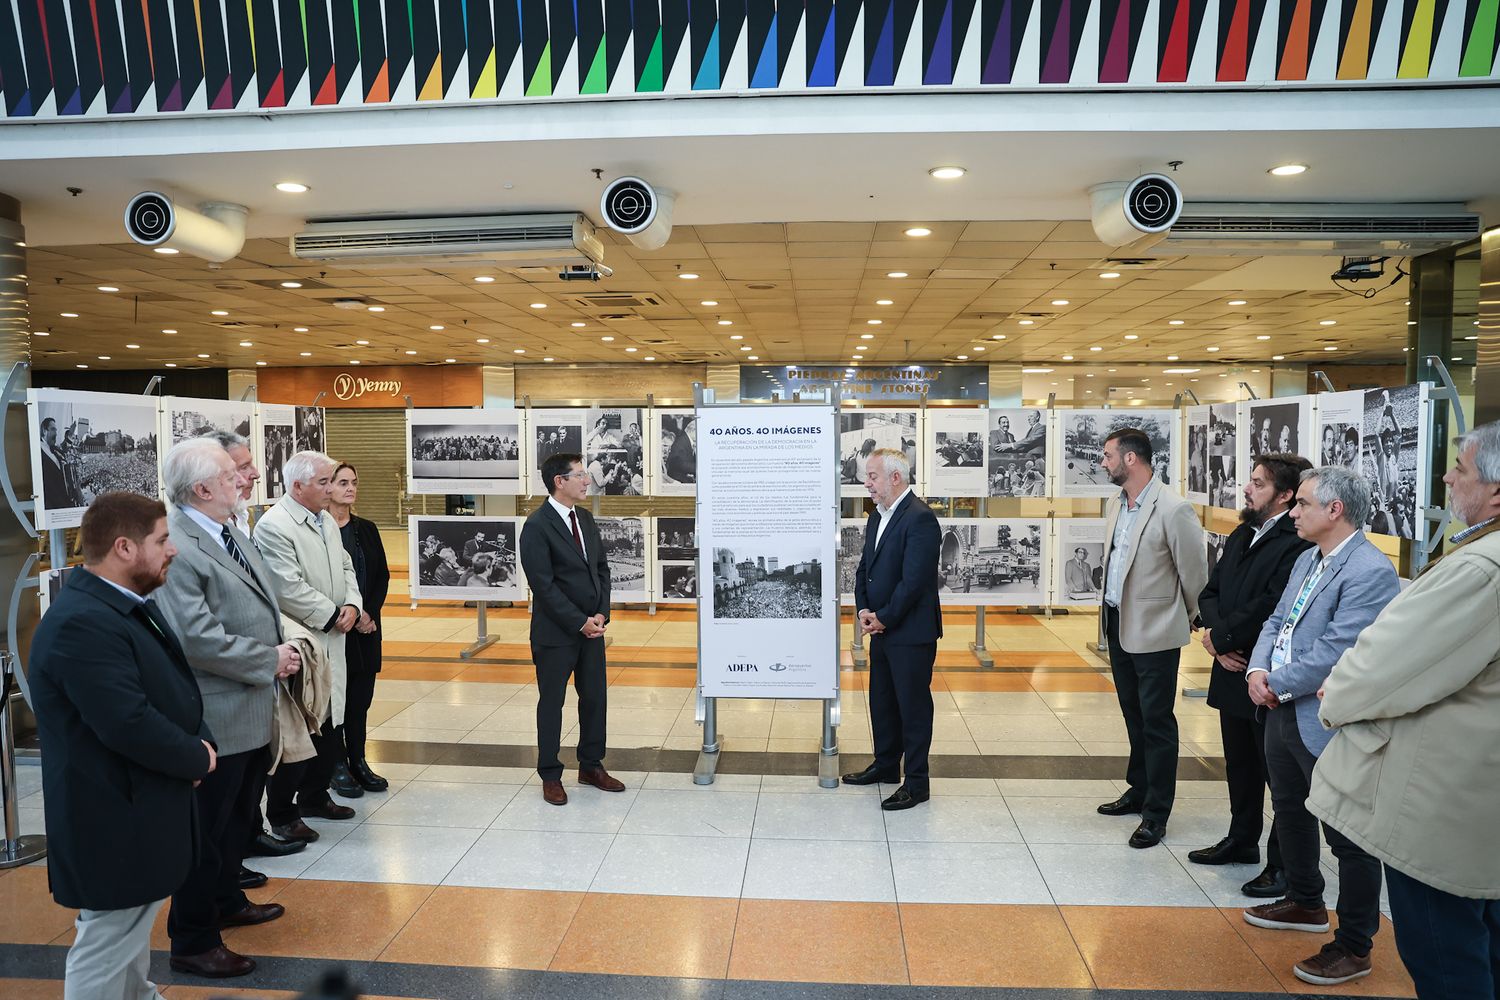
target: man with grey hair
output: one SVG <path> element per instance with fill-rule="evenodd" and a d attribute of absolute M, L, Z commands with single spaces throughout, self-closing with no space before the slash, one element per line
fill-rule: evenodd
<path fill-rule="evenodd" d="M 167 524 L 178 553 L 172 573 L 157 593 L 157 604 L 177 635 L 202 697 L 204 718 L 216 736 L 219 765 L 195 790 L 199 817 L 199 851 L 185 881 L 173 895 L 168 922 L 173 970 L 211 977 L 242 975 L 254 970 L 255 962 L 224 947 L 221 928 L 263 923 L 283 915 L 281 904 L 252 904 L 239 885 L 239 872 L 269 762 L 275 682 L 299 670 L 298 650 L 283 641 L 279 614 L 269 572 L 249 539 L 228 524 L 244 481 L 230 455 L 214 438 L 206 437 L 181 441 L 164 456 L 163 477 L 170 503 Z"/>
<path fill-rule="evenodd" d="M 1296 523 L 1299 536 L 1314 544 L 1297 559 L 1277 607 L 1261 630 L 1245 674 L 1251 701 L 1268 711 L 1265 734 L 1267 775 L 1288 888 L 1286 898 L 1244 910 L 1242 919 L 1256 927 L 1322 934 L 1330 930 L 1320 863 L 1319 824 L 1306 805 L 1315 767 L 1330 738 L 1318 720 L 1317 693 L 1336 664 L 1399 591 L 1399 581 L 1390 560 L 1366 539 L 1361 529 L 1370 506 L 1370 489 L 1361 474 L 1337 465 L 1304 470 L 1290 515 Z M 1295 964 L 1292 972 L 1303 981 L 1322 986 L 1337 985 L 1370 974 L 1373 936 L 1379 927 L 1380 863 L 1333 827 L 1322 826 L 1339 868 L 1338 930 L 1320 952 Z"/>
<path fill-rule="evenodd" d="M 1397 947 L 1421 997 L 1495 997 L 1500 986 L 1500 855 L 1493 846 L 1500 815 L 1495 766 L 1500 756 L 1500 540 L 1500 422 L 1490 422 L 1457 439 L 1455 466 L 1445 475 L 1451 511 L 1468 526 L 1450 538 L 1452 547 L 1394 599 L 1340 660 L 1325 684 L 1319 719 L 1334 733 L 1315 770 L 1308 806 L 1312 813 L 1383 862 Z"/>
<path fill-rule="evenodd" d="M 898 783 L 904 770 L 905 781 L 882 803 L 883 810 L 907 810 L 930 798 L 928 757 L 933 727 L 932 675 L 938 640 L 942 634 L 938 571 L 941 532 L 933 511 L 911 490 L 909 458 L 903 451 L 886 448 L 872 451 L 865 461 L 865 485 L 875 505 L 866 527 L 864 548 L 855 572 L 857 627 L 870 641 L 869 699 L 872 725 L 874 760 L 864 771 L 843 775 L 844 784 Z"/>
<path fill-rule="evenodd" d="M 269 568 L 281 612 L 322 638 L 323 653 L 332 673 L 330 715 L 313 741 L 319 755 L 309 762 L 280 766 L 268 783 L 266 815 L 275 834 L 284 839 L 312 842 L 319 834 L 302 821 L 305 816 L 342 820 L 353 818 L 355 810 L 332 801 L 328 788 L 337 763 L 343 759 L 342 745 L 334 730 L 342 724 L 346 682 L 345 637 L 363 613 L 355 572 L 332 517 L 325 513 L 332 499 L 332 479 L 337 463 L 322 452 L 302 451 L 292 455 L 282 467 L 287 493 L 258 520 L 253 537 Z"/>
<path fill-rule="evenodd" d="M 253 494 L 255 484 L 262 476 L 255 463 L 250 443 L 244 436 L 231 431 L 215 431 L 205 436 L 217 440 L 234 462 L 236 471 L 241 480 L 238 503 L 230 518 L 230 525 L 248 535 L 249 531 L 249 502 Z"/>

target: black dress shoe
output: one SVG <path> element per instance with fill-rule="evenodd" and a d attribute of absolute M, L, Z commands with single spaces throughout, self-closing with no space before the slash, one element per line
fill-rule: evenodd
<path fill-rule="evenodd" d="M 1140 849 L 1149 848 L 1161 843 L 1166 831 L 1166 823 L 1161 821 L 1143 820 L 1128 840 L 1129 847 Z"/>
<path fill-rule="evenodd" d="M 1121 797 L 1113 801 L 1099 805 L 1096 810 L 1100 814 L 1110 816 L 1120 816 L 1141 813 L 1141 804 L 1125 795 Z"/>
<path fill-rule="evenodd" d="M 300 818 L 283 825 L 273 825 L 272 829 L 274 834 L 279 838 L 296 842 L 304 846 L 319 839 L 319 833 L 308 826 Z"/>
<path fill-rule="evenodd" d="M 239 870 L 237 883 L 239 888 L 243 890 L 258 888 L 267 884 L 269 878 L 265 874 L 251 870 L 241 866 Z"/>
<path fill-rule="evenodd" d="M 298 839 L 284 839 L 262 830 L 254 837 L 245 853 L 246 857 L 281 857 L 296 853 L 305 849 L 306 841 Z"/>
<path fill-rule="evenodd" d="M 931 793 L 927 790 L 912 791 L 903 785 L 881 803 L 881 808 L 886 811 L 895 811 L 909 809 L 929 800 Z"/>
<path fill-rule="evenodd" d="M 349 770 L 351 774 L 364 790 L 370 792 L 379 792 L 386 791 L 389 786 L 387 779 L 375 773 L 364 759 L 356 759 L 349 762 Z"/>
<path fill-rule="evenodd" d="M 867 785 L 879 783 L 896 784 L 900 779 L 899 774 L 890 772 L 882 772 L 876 764 L 873 763 L 862 771 L 843 774 L 842 779 L 843 784 L 856 785 Z"/>
<path fill-rule="evenodd" d="M 1258 845 L 1239 845 L 1230 838 L 1224 838 L 1213 846 L 1189 852 L 1188 859 L 1194 863 L 1204 865 L 1247 864 L 1258 864 L 1260 860 L 1260 853 Z"/>
<path fill-rule="evenodd" d="M 221 945 L 209 951 L 191 956 L 172 955 L 169 960 L 170 968 L 174 971 L 191 975 L 209 978 L 227 978 L 247 975 L 255 969 L 255 962 L 251 959 L 233 952 Z"/>
<path fill-rule="evenodd" d="M 341 761 L 337 764 L 329 782 L 329 787 L 331 791 L 345 798 L 357 798 L 364 795 L 365 790 L 351 773 L 347 764 Z"/>
<path fill-rule="evenodd" d="M 1284 897 L 1289 889 L 1284 871 L 1268 866 L 1262 873 L 1242 886 L 1242 894 L 1254 898 L 1265 898 L 1276 899 Z"/>
<path fill-rule="evenodd" d="M 338 804 L 330 799 L 322 803 L 314 805 L 298 804 L 298 809 L 300 816 L 326 819 L 331 820 L 345 820 L 354 818 L 356 814 L 355 810 L 349 807 Z"/>

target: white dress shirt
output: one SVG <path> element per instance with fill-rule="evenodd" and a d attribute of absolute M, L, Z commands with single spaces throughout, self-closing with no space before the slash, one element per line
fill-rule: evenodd
<path fill-rule="evenodd" d="M 223 536 L 224 524 L 216 522 L 202 511 L 190 505 L 179 505 L 179 509 L 187 516 L 205 530 L 215 543 L 227 552 L 227 546 L 224 541 Z"/>
<path fill-rule="evenodd" d="M 565 527 L 571 536 L 572 532 L 572 517 L 575 509 L 561 503 L 554 497 L 549 495 L 548 502 L 561 517 Z M 587 554 L 586 546 L 582 540 L 582 532 L 580 524 L 578 535 L 578 543 L 586 558 Z"/>
<path fill-rule="evenodd" d="M 1264 521 L 1254 532 L 1248 548 L 1252 548 L 1264 537 L 1268 534 L 1279 519 L 1287 514 L 1286 509 Z"/>
<path fill-rule="evenodd" d="M 889 508 L 882 508 L 877 504 L 876 509 L 880 516 L 877 526 L 875 545 L 877 550 L 883 534 L 889 522 L 889 516 L 904 500 L 912 491 L 912 487 L 910 485 L 895 499 Z"/>
<path fill-rule="evenodd" d="M 1129 561 L 1130 546 L 1135 524 L 1146 499 L 1160 483 L 1154 476 L 1139 493 L 1134 507 L 1130 506 L 1127 493 L 1122 489 L 1106 574 L 1104 600 L 1109 606 L 1118 608 L 1122 593 L 1125 569 Z"/>

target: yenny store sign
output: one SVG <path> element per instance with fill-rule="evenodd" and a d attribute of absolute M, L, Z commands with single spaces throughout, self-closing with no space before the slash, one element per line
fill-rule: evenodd
<path fill-rule="evenodd" d="M 364 366 L 356 370 L 329 367 L 269 368 L 257 370 L 257 396 L 262 402 L 307 406 L 322 393 L 320 405 L 330 408 L 405 408 L 409 396 L 411 406 L 421 408 L 482 406 L 484 402 L 482 366 L 437 366 L 413 365 L 409 366 Z"/>

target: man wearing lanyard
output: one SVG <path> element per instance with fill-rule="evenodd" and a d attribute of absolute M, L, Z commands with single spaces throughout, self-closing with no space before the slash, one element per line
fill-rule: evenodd
<path fill-rule="evenodd" d="M 1314 768 L 1330 737 L 1318 720 L 1317 692 L 1341 657 L 1400 590 L 1392 562 L 1366 539 L 1360 529 L 1370 508 L 1370 489 L 1358 471 L 1329 465 L 1304 472 L 1291 513 L 1301 537 L 1315 544 L 1296 561 L 1278 606 L 1262 628 L 1245 675 L 1251 701 L 1267 710 L 1265 746 L 1275 825 L 1288 881 L 1288 897 L 1243 911 L 1245 922 L 1268 929 L 1326 933 L 1329 928 L 1320 863 L 1319 823 L 1306 807 Z M 1339 867 L 1338 928 L 1331 943 L 1294 966 L 1295 976 L 1314 985 L 1334 986 L 1370 974 L 1372 939 L 1379 925 L 1380 862 L 1326 824 L 1322 829 Z"/>

